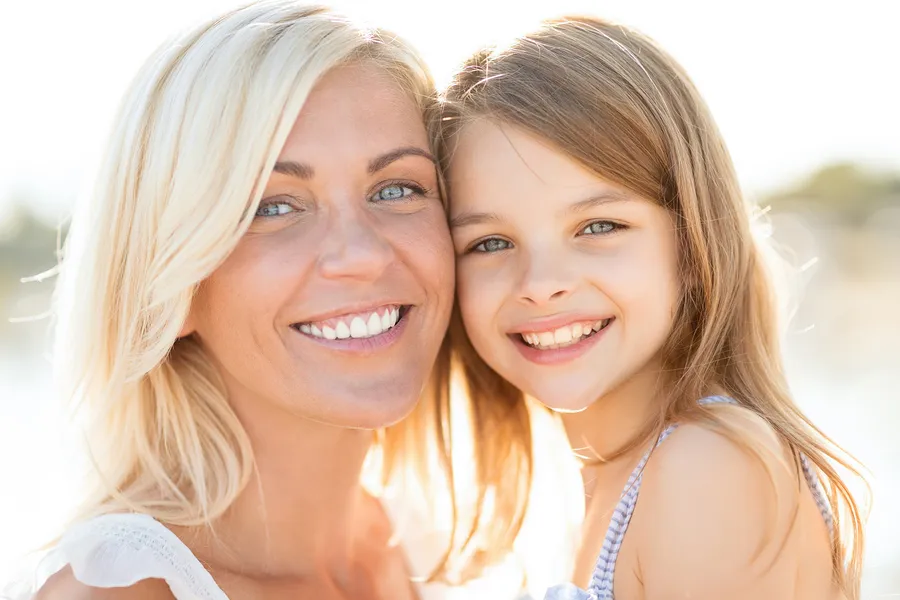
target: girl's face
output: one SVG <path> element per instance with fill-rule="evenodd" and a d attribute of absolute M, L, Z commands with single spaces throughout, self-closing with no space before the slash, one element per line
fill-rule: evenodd
<path fill-rule="evenodd" d="M 669 212 L 658 204 L 598 177 L 543 141 L 517 128 L 482 119 L 466 125 L 460 133 L 448 176 L 451 190 L 451 230 L 457 256 L 457 289 L 465 329 L 475 349 L 492 368 L 517 387 L 555 410 L 580 411 L 636 376 L 658 368 L 657 357 L 670 332 L 679 292 L 677 237 Z"/>
<path fill-rule="evenodd" d="M 227 260 L 200 286 L 188 323 L 221 370 L 233 402 L 243 411 L 275 408 L 319 422 L 354 428 L 378 428 L 394 423 L 412 410 L 430 373 L 449 320 L 453 294 L 453 251 L 421 111 L 388 73 L 369 64 L 343 66 L 324 76 L 309 96 L 270 174 L 253 224 Z"/>

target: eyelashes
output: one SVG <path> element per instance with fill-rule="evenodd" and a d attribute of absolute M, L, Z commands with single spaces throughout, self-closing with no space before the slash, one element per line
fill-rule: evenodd
<path fill-rule="evenodd" d="M 416 183 L 395 181 L 386 183 L 373 194 L 369 197 L 369 201 L 376 202 L 393 202 L 402 201 L 413 196 L 422 197 L 426 196 L 430 191 Z"/>
<path fill-rule="evenodd" d="M 581 231 L 579 235 L 607 235 L 625 228 L 625 226 L 612 221 L 602 220 L 597 220 L 586 225 Z"/>
<path fill-rule="evenodd" d="M 303 201 L 295 197 L 283 194 L 262 200 L 255 213 L 255 217 L 265 219 L 275 218 L 295 213 L 301 213 L 307 211 Z"/>
<path fill-rule="evenodd" d="M 488 238 L 481 241 L 471 248 L 469 252 L 488 253 L 492 253 L 507 249 L 512 247 L 512 243 L 507 240 L 496 238 Z"/>
<path fill-rule="evenodd" d="M 493 254 L 511 249 L 515 246 L 511 241 L 499 236 L 489 236 L 478 239 L 465 250 L 463 254 Z M 612 221 L 606 220 L 595 220 L 580 226 L 575 237 L 606 237 L 627 229 L 626 225 Z"/>
<path fill-rule="evenodd" d="M 428 196 L 432 192 L 427 188 L 411 181 L 391 181 L 383 184 L 367 197 L 367 201 L 375 203 L 382 203 L 387 204 L 408 202 Z M 272 219 L 292 215 L 302 214 L 309 211 L 309 202 L 287 194 L 281 194 L 261 200 L 254 217 L 261 219 Z"/>

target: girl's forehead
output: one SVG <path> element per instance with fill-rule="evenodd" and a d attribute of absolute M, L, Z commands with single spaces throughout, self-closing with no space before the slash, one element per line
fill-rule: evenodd
<path fill-rule="evenodd" d="M 549 186 L 577 186 L 603 180 L 595 174 L 582 166 L 547 140 L 518 126 L 483 120 L 464 125 L 457 136 L 450 164 L 450 177 L 459 180 L 470 179 L 476 175 L 502 180 L 508 185 Z M 514 179 L 499 176 L 503 174 L 517 173 L 518 177 Z"/>
<path fill-rule="evenodd" d="M 460 132 L 448 173 L 450 192 L 451 212 L 456 213 L 493 206 L 511 211 L 521 211 L 532 198 L 539 202 L 531 208 L 546 212 L 581 212 L 609 203 L 643 202 L 655 205 L 660 204 L 592 171 L 544 138 L 515 126 L 483 120 L 466 125 Z"/>

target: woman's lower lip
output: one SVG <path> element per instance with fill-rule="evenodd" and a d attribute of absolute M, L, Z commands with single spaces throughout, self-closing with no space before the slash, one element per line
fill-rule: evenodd
<path fill-rule="evenodd" d="M 556 365 L 572 361 L 580 357 L 596 344 L 609 328 L 615 323 L 614 319 L 604 328 L 574 344 L 562 348 L 552 349 L 537 349 L 524 342 L 520 335 L 516 334 L 509 336 L 514 345 L 526 359 L 534 363 L 544 365 Z"/>
<path fill-rule="evenodd" d="M 296 333 L 313 342 L 330 349 L 349 353 L 366 355 L 375 353 L 391 346 L 399 339 L 405 330 L 410 317 L 416 308 L 410 306 L 404 313 L 395 326 L 383 333 L 371 337 L 363 338 L 327 339 L 304 333 L 292 327 Z"/>

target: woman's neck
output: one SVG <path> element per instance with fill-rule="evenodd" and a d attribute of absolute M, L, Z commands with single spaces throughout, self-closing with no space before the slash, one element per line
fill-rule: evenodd
<path fill-rule="evenodd" d="M 192 531 L 190 546 L 217 568 L 250 576 L 296 579 L 318 578 L 324 574 L 339 582 L 349 578 L 359 531 L 368 515 L 365 493 L 359 481 L 365 459 L 374 439 L 371 431 L 330 426 L 304 419 L 259 399 L 242 402 L 232 394 L 232 404 L 250 439 L 256 467 L 253 477 L 226 513 L 213 523 L 213 531 L 206 529 Z"/>

